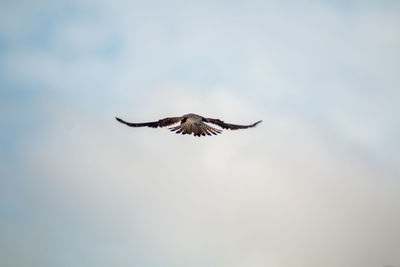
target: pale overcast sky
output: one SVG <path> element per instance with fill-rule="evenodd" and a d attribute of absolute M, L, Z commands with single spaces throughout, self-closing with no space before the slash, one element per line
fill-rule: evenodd
<path fill-rule="evenodd" d="M 400 1 L 130 1 L 39 1 L 1 1 L 0 8 L 0 266 L 76 267 L 97 266 L 184 267 L 367 267 L 400 266 L 400 125 L 398 100 L 400 96 Z M 190 112 L 241 124 L 264 120 L 257 128 L 240 131 L 224 131 L 222 135 L 203 138 L 173 135 L 167 129 L 129 128 L 115 122 L 115 115 L 137 123 Z"/>

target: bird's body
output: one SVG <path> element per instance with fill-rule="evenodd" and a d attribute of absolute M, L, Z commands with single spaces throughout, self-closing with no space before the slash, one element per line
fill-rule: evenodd
<path fill-rule="evenodd" d="M 222 132 L 222 130 L 217 129 L 208 125 L 207 123 L 212 123 L 219 126 L 224 129 L 229 129 L 233 130 L 250 128 L 255 126 L 262 121 L 259 121 L 249 125 L 241 125 L 229 124 L 222 121 L 218 119 L 206 118 L 196 114 L 191 113 L 178 117 L 170 117 L 153 122 L 137 123 L 133 123 L 127 122 L 117 117 L 116 120 L 131 127 L 151 127 L 153 128 L 169 126 L 180 122 L 180 125 L 168 129 L 175 132 L 178 134 L 194 134 L 194 136 L 216 135 Z"/>
<path fill-rule="evenodd" d="M 196 114 L 190 113 L 191 114 L 187 114 L 182 117 L 186 118 L 186 122 L 191 123 L 192 123 L 198 126 L 202 124 L 202 117 Z"/>

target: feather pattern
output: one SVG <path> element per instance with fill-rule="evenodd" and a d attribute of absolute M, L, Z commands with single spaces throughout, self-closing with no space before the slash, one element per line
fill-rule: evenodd
<path fill-rule="evenodd" d="M 205 122 L 212 123 L 219 126 L 224 129 L 236 130 L 237 129 L 244 129 L 254 127 L 261 122 L 262 122 L 261 120 L 249 125 L 240 125 L 225 123 L 225 122 L 218 119 L 206 118 L 205 117 Z"/>
<path fill-rule="evenodd" d="M 226 123 L 218 119 L 209 118 L 205 118 L 201 116 L 196 114 L 191 113 L 178 117 L 170 117 L 151 122 L 137 123 L 127 122 L 117 117 L 116 118 L 117 121 L 131 127 L 150 127 L 155 128 L 169 126 L 180 122 L 180 125 L 175 126 L 168 129 L 178 134 L 188 135 L 192 134 L 199 137 L 209 135 L 207 136 L 216 135 L 222 133 L 222 131 L 207 124 L 207 123 L 211 123 L 216 125 L 224 129 L 229 129 L 233 130 L 240 129 L 244 129 L 254 127 L 262 121 L 258 121 L 249 125 L 239 125 Z"/>

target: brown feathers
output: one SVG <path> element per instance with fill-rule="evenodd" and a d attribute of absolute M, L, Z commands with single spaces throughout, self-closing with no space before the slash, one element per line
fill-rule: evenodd
<path fill-rule="evenodd" d="M 194 134 L 194 136 L 203 136 L 207 135 L 211 136 L 212 135 L 216 135 L 222 132 L 222 131 L 212 127 L 204 123 L 197 125 L 191 122 L 187 121 L 177 126 L 169 128 L 172 131 L 177 133 L 178 134 L 184 134 L 182 135 L 189 134 Z"/>
<path fill-rule="evenodd" d="M 203 120 L 206 122 L 212 123 L 219 126 L 224 129 L 232 129 L 230 130 L 243 129 L 250 128 L 255 126 L 261 122 L 262 122 L 261 120 L 249 125 L 241 125 L 229 124 L 222 121 L 218 119 L 206 118 Z"/>
<path fill-rule="evenodd" d="M 155 122 L 139 123 L 133 123 L 127 122 L 117 117 L 116 116 L 116 120 L 131 127 L 146 127 L 144 126 L 155 128 L 159 127 L 163 127 L 171 125 L 176 123 L 182 120 L 182 117 L 171 117 L 163 119 L 159 119 L 161 120 Z"/>
<path fill-rule="evenodd" d="M 131 127 L 150 127 L 155 128 L 168 126 L 180 122 L 181 124 L 177 126 L 169 128 L 170 130 L 179 134 L 193 134 L 198 137 L 203 136 L 210 135 L 208 136 L 220 134 L 223 131 L 207 125 L 206 123 L 212 123 L 219 126 L 224 129 L 229 129 L 233 130 L 250 128 L 255 126 L 262 121 L 259 121 L 249 125 L 241 125 L 229 124 L 222 121 L 218 119 L 207 118 L 194 114 L 190 113 L 179 117 L 171 117 L 163 119 L 153 122 L 137 123 L 133 123 L 127 122 L 117 117 L 116 120 Z"/>

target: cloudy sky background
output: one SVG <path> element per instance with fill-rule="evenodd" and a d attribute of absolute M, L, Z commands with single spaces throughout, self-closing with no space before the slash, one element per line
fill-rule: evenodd
<path fill-rule="evenodd" d="M 0 7 L 0 266 L 139 266 L 306 267 L 351 267 L 400 266 L 400 125 L 398 100 L 400 95 L 400 5 L 397 1 L 130 1 L 2 1 Z M 116 115 L 131 121 L 154 120 L 192 112 L 234 123 L 249 123 L 262 119 L 263 123 L 256 128 L 244 131 L 225 131 L 222 135 L 204 138 L 171 134 L 167 129 L 132 129 L 119 124 L 113 119 Z"/>

